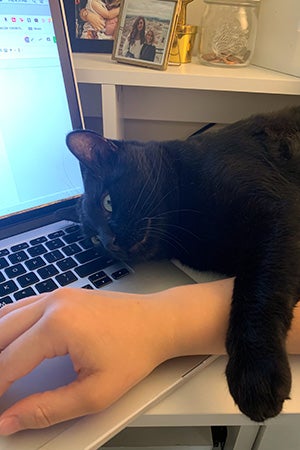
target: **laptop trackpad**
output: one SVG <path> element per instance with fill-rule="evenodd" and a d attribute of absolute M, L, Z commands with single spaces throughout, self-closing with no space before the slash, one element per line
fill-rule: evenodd
<path fill-rule="evenodd" d="M 76 378 L 76 374 L 69 356 L 63 356 L 43 361 L 37 368 L 27 375 L 16 381 L 0 399 L 0 414 L 6 409 L 17 401 L 34 393 L 41 392 L 48 390 L 52 390 L 58 387 L 69 383 Z"/>

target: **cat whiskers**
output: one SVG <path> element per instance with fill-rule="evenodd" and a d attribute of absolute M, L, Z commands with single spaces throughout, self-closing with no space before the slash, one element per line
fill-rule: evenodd
<path fill-rule="evenodd" d="M 155 164 L 153 164 L 150 172 L 149 173 L 145 183 L 144 183 L 143 187 L 140 192 L 133 208 L 131 211 L 131 213 L 133 216 L 135 212 L 138 207 L 141 200 L 143 194 L 145 190 L 150 182 L 152 175 L 155 169 L 156 169 Z M 160 160 L 159 172 L 157 173 L 160 173 L 161 169 L 161 162 Z M 150 195 L 151 195 L 153 191 L 153 187 L 150 193 Z M 158 180 L 156 179 L 156 184 Z M 147 199 L 149 197 L 149 193 L 148 195 Z"/>
<path fill-rule="evenodd" d="M 175 228 L 184 232 L 188 234 L 194 238 L 201 243 L 203 242 L 203 239 L 201 238 L 190 230 L 177 224 L 167 222 L 167 226 L 170 227 Z M 162 219 L 164 215 L 174 213 L 187 211 L 188 212 L 197 212 L 197 210 L 192 210 L 188 209 L 184 210 L 185 209 L 179 209 L 181 210 L 166 211 L 156 215 L 149 218 L 149 217 L 142 219 L 143 220 L 147 220 L 151 219 L 152 221 L 156 220 L 158 221 Z M 201 214 L 201 212 L 198 213 Z"/>
<path fill-rule="evenodd" d="M 164 200 L 178 190 L 177 186 L 175 186 L 175 187 L 167 192 L 164 196 L 160 198 L 158 203 L 155 203 L 155 202 L 156 197 L 155 196 L 152 202 L 152 204 L 148 205 L 148 207 L 147 216 L 151 216 L 151 215 L 153 212 L 153 210 L 159 208 L 159 207 Z M 146 207 L 146 201 L 145 201 L 143 206 L 145 205 Z M 158 214 L 154 216 L 153 217 L 159 216 L 158 215 Z M 176 210 L 173 210 L 173 212 L 176 212 Z M 158 193 L 157 194 L 158 196 Z M 143 214 L 143 211 L 142 212 Z"/>
<path fill-rule="evenodd" d="M 179 225 L 174 224 L 170 224 L 167 226 L 170 226 L 174 228 L 176 228 L 186 233 L 187 233 L 197 240 L 202 244 L 203 243 L 203 239 L 201 238 L 190 230 L 185 227 L 183 227 Z"/>
<path fill-rule="evenodd" d="M 179 239 L 178 239 L 173 235 L 164 230 L 157 226 L 153 225 L 152 221 L 148 217 L 147 221 L 148 219 L 147 225 L 144 227 L 140 227 L 138 231 L 142 232 L 146 231 L 144 237 L 142 241 L 139 242 L 144 244 L 145 245 L 148 241 L 148 239 L 152 236 L 156 237 L 170 245 L 177 250 L 181 250 L 188 254 L 189 253 L 186 248 L 182 245 Z"/>
<path fill-rule="evenodd" d="M 193 213 L 202 215 L 203 214 L 201 211 L 194 209 L 186 209 L 180 208 L 182 209 L 178 209 L 163 211 L 160 213 L 153 215 L 155 216 L 145 217 L 143 220 L 150 218 L 152 219 L 156 218 L 160 218 L 160 217 L 168 214 L 181 213 L 187 212 L 188 213 Z"/>
<path fill-rule="evenodd" d="M 131 247 L 130 251 L 135 252 L 136 252 L 148 242 L 149 234 L 149 230 L 151 226 L 151 218 L 147 219 L 147 223 L 145 227 L 141 230 L 138 231 L 145 231 L 142 240 L 139 241 Z"/>
<path fill-rule="evenodd" d="M 132 216 L 134 214 L 137 209 L 138 207 L 139 209 L 139 214 L 144 215 L 144 211 L 150 199 L 151 199 L 152 205 L 155 200 L 159 194 L 160 191 L 156 189 L 158 185 L 160 180 L 162 168 L 162 157 L 160 157 L 159 160 L 159 165 L 157 169 L 156 163 L 152 165 L 151 170 L 144 185 L 140 192 L 136 202 L 131 212 Z M 153 174 L 156 174 L 156 179 L 155 177 L 153 185 L 147 196 L 144 200 L 142 205 L 141 206 L 139 205 L 142 199 L 143 195 L 143 194 L 153 178 Z M 155 193 L 154 198 L 150 198 L 153 197 L 153 193 Z"/>

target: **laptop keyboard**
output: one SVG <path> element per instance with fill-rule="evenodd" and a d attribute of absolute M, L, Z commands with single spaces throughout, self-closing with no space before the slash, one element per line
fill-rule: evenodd
<path fill-rule="evenodd" d="M 42 235 L 38 237 L 4 249 L 0 250 L 0 307 L 18 300 L 31 296 L 52 291 L 60 287 L 66 286 L 78 281 L 80 287 L 90 289 L 101 288 L 129 274 L 128 268 L 124 265 L 108 275 L 104 269 L 117 263 L 101 247 L 94 246 L 91 240 L 83 236 L 79 225 L 71 225 L 46 235 Z"/>

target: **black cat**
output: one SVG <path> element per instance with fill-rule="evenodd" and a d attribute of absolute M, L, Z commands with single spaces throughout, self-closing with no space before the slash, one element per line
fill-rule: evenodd
<path fill-rule="evenodd" d="M 226 345 L 229 357 L 226 374 L 230 391 L 241 411 L 257 422 L 279 414 L 285 399 L 289 399 L 291 376 L 286 350 L 286 336 L 291 324 L 293 309 L 300 295 L 300 107 L 294 107 L 277 113 L 257 115 L 225 127 L 219 131 L 202 134 L 183 141 L 150 142 L 146 143 L 107 140 L 90 131 L 74 131 L 67 136 L 67 145 L 82 163 L 85 192 L 81 201 L 81 214 L 84 227 L 90 233 L 98 236 L 105 247 L 112 253 L 125 260 L 175 258 L 199 270 L 210 270 L 236 277 Z"/>

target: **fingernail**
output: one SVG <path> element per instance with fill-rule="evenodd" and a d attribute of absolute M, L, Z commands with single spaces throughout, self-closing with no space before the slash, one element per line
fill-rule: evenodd
<path fill-rule="evenodd" d="M 9 416 L 1 419 L 0 420 L 0 435 L 9 435 L 14 433 L 20 430 L 21 429 L 19 421 L 17 416 Z"/>

